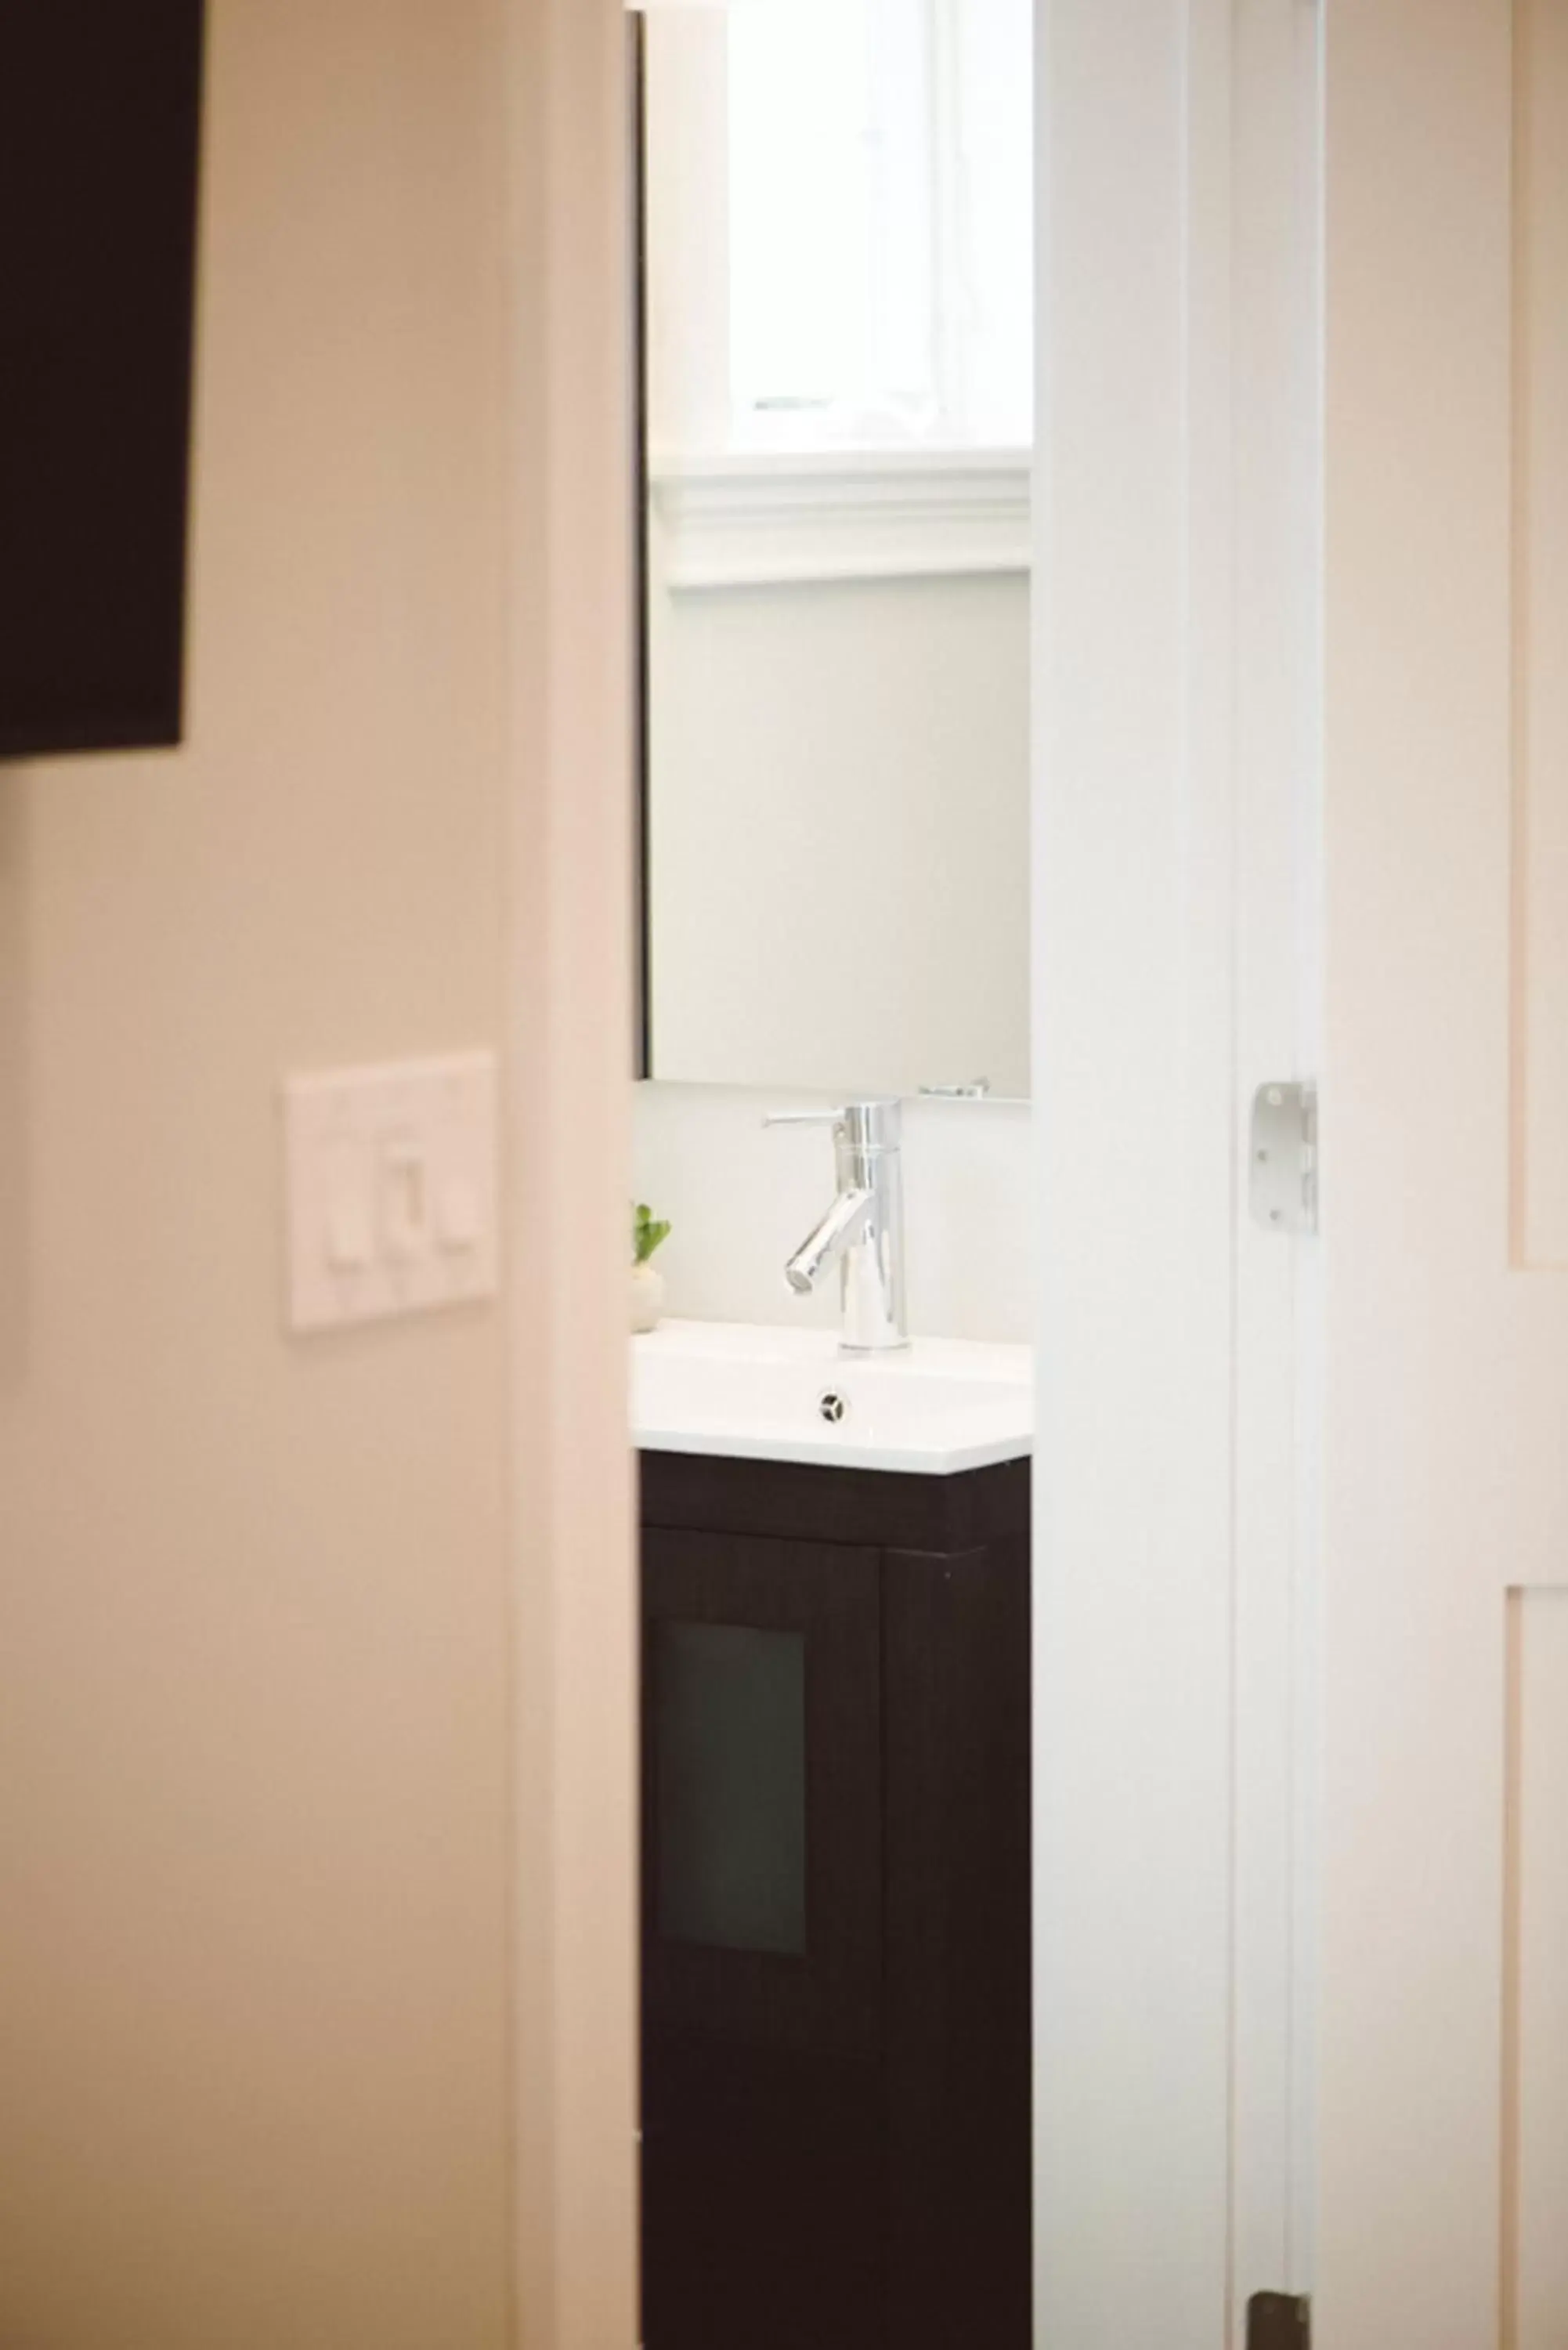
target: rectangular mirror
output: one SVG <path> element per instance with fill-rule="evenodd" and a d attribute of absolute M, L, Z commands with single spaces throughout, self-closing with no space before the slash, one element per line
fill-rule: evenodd
<path fill-rule="evenodd" d="M 644 21 L 643 99 L 646 399 L 646 1074 L 660 1079 L 859 1095 L 965 1091 L 1020 1097 L 1028 1085 L 1029 476 L 1032 422 L 1032 73 L 1030 0 L 737 0 L 651 11 Z"/>

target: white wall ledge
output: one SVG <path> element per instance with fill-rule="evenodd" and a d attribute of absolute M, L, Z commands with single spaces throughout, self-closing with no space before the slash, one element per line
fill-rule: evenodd
<path fill-rule="evenodd" d="M 1017 449 L 655 456 L 649 490 L 661 541 L 663 582 L 674 593 L 824 581 L 1028 573 L 1031 567 L 1031 452 Z"/>

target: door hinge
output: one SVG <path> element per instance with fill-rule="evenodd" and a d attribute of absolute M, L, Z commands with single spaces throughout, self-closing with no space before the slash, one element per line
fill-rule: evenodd
<path fill-rule="evenodd" d="M 1246 2337 L 1246 2350 L 1311 2350 L 1311 2303 L 1307 2298 L 1272 2293 L 1257 2294 L 1248 2304 Z"/>
<path fill-rule="evenodd" d="M 1253 1099 L 1250 1134 L 1250 1198 L 1253 1219 L 1262 1229 L 1282 1233 L 1312 1233 L 1317 1230 L 1318 1179 L 1316 1087 L 1304 1082 L 1275 1082 L 1260 1087 Z"/>

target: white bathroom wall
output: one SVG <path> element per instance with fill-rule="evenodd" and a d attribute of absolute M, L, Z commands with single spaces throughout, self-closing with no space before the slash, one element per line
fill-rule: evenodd
<path fill-rule="evenodd" d="M 650 860 L 654 1070 L 679 1081 L 877 1087 L 891 1092 L 986 1078 L 998 1095 L 1023 1097 L 1029 1087 L 1028 874 L 1029 584 L 1025 571 L 774 582 L 670 592 L 660 577 L 667 537 L 655 515 L 652 613 Z"/>
<path fill-rule="evenodd" d="M 806 1302 L 786 1290 L 781 1266 L 833 1196 L 833 1159 L 827 1132 L 808 1127 L 763 1129 L 769 1109 L 813 1106 L 821 1097 L 710 1087 L 646 1084 L 634 1088 L 634 1171 L 638 1195 L 675 1227 L 659 1260 L 668 1284 L 668 1312 L 681 1317 L 833 1326 L 837 1311 L 836 1283 Z M 905 1157 L 910 1319 L 916 1335 L 1023 1342 L 1031 1336 L 1030 1108 L 1023 1103 L 913 1102 L 906 1105 Z"/>

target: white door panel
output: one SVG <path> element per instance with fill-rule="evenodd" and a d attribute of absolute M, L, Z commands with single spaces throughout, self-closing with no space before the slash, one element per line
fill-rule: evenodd
<path fill-rule="evenodd" d="M 1511 2350 L 1560 2350 L 1568 2327 L 1568 1590 L 1517 1592 L 1510 1608 L 1510 1773 L 1514 1804 L 1506 1877 L 1509 1934 L 1505 1942 L 1503 2341 Z"/>
<path fill-rule="evenodd" d="M 1226 0 L 1044 0 L 1040 11 L 1042 422 L 1037 457 L 1034 1030 L 1041 1125 L 1041 1340 L 1035 1580 L 1037 2342 L 1068 2350 L 1115 2350 L 1142 2339 L 1207 2350 L 1225 2329 L 1229 2217 L 1232 1077 L 1231 1036 L 1233 848 L 1229 697 L 1228 146 L 1221 128 L 1191 140 L 1191 99 L 1228 99 Z M 1189 336 L 1199 293 L 1215 331 Z"/>
<path fill-rule="evenodd" d="M 1297 924 L 1312 917 L 1302 779 L 1315 764 L 1315 24 L 1301 0 L 1039 0 L 1041 421 L 1037 453 L 1035 918 L 1041 1373 L 1036 1516 L 1037 2332 L 1043 2350 L 1222 2350 L 1251 2293 L 1301 2289 L 1311 2252 L 1303 2161 L 1307 2070 L 1298 1958 L 1304 1496 L 1299 1430 L 1303 1332 L 1314 1317 L 1310 1251 L 1246 1224 L 1246 1106 L 1256 1085 L 1311 1072 L 1315 1044 Z"/>
<path fill-rule="evenodd" d="M 1326 49 L 1325 1032 L 1323 1107 L 1326 1339 L 1322 2220 L 1317 2338 L 1331 2350 L 1407 2343 L 1434 2350 L 1558 2350 L 1568 2338 L 1568 9 L 1558 0 L 1330 0 Z"/>
<path fill-rule="evenodd" d="M 1515 1252 L 1532 1266 L 1568 1266 L 1568 9 L 1546 0 L 1521 1 L 1516 18 L 1516 195 L 1520 232 L 1516 259 L 1516 589 L 1519 881 L 1515 945 L 1520 1092 L 1515 1208 Z"/>

